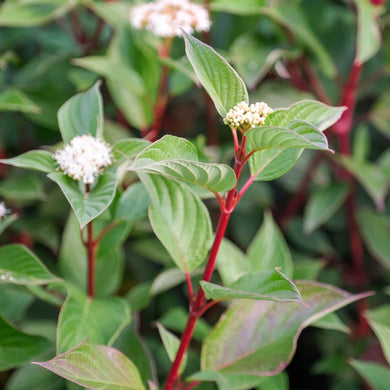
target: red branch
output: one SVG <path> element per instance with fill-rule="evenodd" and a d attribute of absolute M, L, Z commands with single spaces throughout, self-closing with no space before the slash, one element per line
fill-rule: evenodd
<path fill-rule="evenodd" d="M 190 306 L 189 317 L 181 339 L 180 345 L 168 376 L 164 389 L 171 390 L 178 384 L 179 378 L 178 374 L 181 363 L 189 346 L 197 320 L 204 312 L 207 307 L 205 300 L 205 294 L 202 288 L 199 288 L 194 302 L 191 302 Z M 225 234 L 228 222 L 235 205 L 235 198 L 237 191 L 237 184 L 233 189 L 228 192 L 225 202 L 222 205 L 218 224 L 215 235 L 214 241 L 210 251 L 207 263 L 202 279 L 204 281 L 209 282 L 212 276 L 214 270 L 218 252 L 223 238 Z M 236 152 L 235 171 L 237 182 L 240 176 L 244 163 L 246 155 L 245 149 L 246 137 L 243 136 L 240 147 Z"/>

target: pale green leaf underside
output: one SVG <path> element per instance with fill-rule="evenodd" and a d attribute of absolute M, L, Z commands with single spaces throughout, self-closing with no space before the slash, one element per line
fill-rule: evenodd
<path fill-rule="evenodd" d="M 156 162 L 145 159 L 138 159 L 129 169 L 142 172 L 159 174 L 168 178 L 181 180 L 188 183 L 198 185 L 212 192 L 218 192 L 227 191 L 233 188 L 236 182 L 236 177 L 232 168 L 224 164 L 219 164 L 196 162 L 185 160 L 168 160 Z"/>
<path fill-rule="evenodd" d="M 201 361 L 202 370 L 219 371 L 226 375 L 240 374 L 259 375 L 273 375 L 282 371 L 291 360 L 295 350 L 298 337 L 304 328 L 325 315 L 368 295 L 368 294 L 353 295 L 329 285 L 313 282 L 302 281 L 295 283 L 306 305 L 290 302 L 276 302 L 241 300 L 226 311 L 206 340 L 202 348 Z"/>
<path fill-rule="evenodd" d="M 62 353 L 66 351 L 88 338 L 90 342 L 97 344 L 111 345 L 118 336 L 121 331 L 130 321 L 130 314 L 128 304 L 122 299 L 117 297 L 102 299 L 93 299 L 72 288 L 61 310 L 57 332 L 57 353 Z"/>
<path fill-rule="evenodd" d="M 231 108 L 242 101 L 248 102 L 249 100 L 245 84 L 236 72 L 223 57 L 218 54 L 214 49 L 188 34 L 183 32 L 185 43 L 187 56 L 193 67 L 196 75 L 214 103 L 219 114 L 224 117 Z"/>
<path fill-rule="evenodd" d="M 189 141 L 184 138 L 174 136 L 170 135 L 166 135 L 157 141 L 151 144 L 137 155 L 136 160 L 145 159 L 157 162 L 157 161 L 172 160 L 179 160 L 183 159 L 193 161 L 198 161 L 198 155 L 195 146 Z"/>
<path fill-rule="evenodd" d="M 23 245 L 15 244 L 11 244 L 0 247 L 0 283 L 3 282 L 24 285 L 40 285 L 62 281 L 47 270 L 47 269 L 35 255 Z"/>
<path fill-rule="evenodd" d="M 2 163 L 13 166 L 28 169 L 36 170 L 49 173 L 55 171 L 57 167 L 53 156 L 50 152 L 42 150 L 32 150 L 15 157 L 7 159 L 0 159 L 0 163 Z"/>
<path fill-rule="evenodd" d="M 55 373 L 71 381 L 89 389 L 100 390 L 145 390 L 138 370 L 134 364 L 123 354 L 116 349 L 100 345 L 94 345 L 88 342 L 86 342 L 48 361 L 34 363 Z"/>
<path fill-rule="evenodd" d="M 302 120 L 293 120 L 286 125 L 286 127 L 268 126 L 266 125 L 248 130 L 245 134 L 249 142 L 248 148 L 259 151 L 276 148 L 303 148 L 310 149 L 329 150 L 326 136 L 307 122 Z"/>
<path fill-rule="evenodd" d="M 272 126 L 285 127 L 292 121 L 306 121 L 319 130 L 323 131 L 339 120 L 346 107 L 332 107 L 320 102 L 312 100 L 302 100 L 302 101 L 295 103 L 287 108 L 277 109 L 266 117 L 265 122 L 265 126 Z"/>
<path fill-rule="evenodd" d="M 212 239 L 212 230 L 210 218 L 207 209 L 200 199 L 185 185 L 165 178 L 159 175 L 155 175 L 141 174 L 141 179 L 148 189 L 150 195 L 152 200 L 152 204 L 149 210 L 149 218 L 154 231 L 161 242 L 165 247 L 178 267 L 184 272 L 193 270 L 201 264 L 207 255 Z"/>
<path fill-rule="evenodd" d="M 207 299 L 219 300 L 242 299 L 273 301 L 282 302 L 286 301 L 291 302 L 298 302 L 302 303 L 302 299 L 298 290 L 292 281 L 287 278 L 281 273 L 277 271 L 269 271 L 267 272 L 253 272 L 242 276 L 229 287 L 225 287 L 203 281 L 199 282 L 206 295 Z"/>
<path fill-rule="evenodd" d="M 134 158 L 138 154 L 150 144 L 150 142 L 146 140 L 133 138 L 121 140 L 114 144 L 112 149 L 115 163 L 120 163 L 125 160 Z"/>
<path fill-rule="evenodd" d="M 102 97 L 99 88 L 101 83 L 99 80 L 94 86 L 87 91 L 76 95 L 71 98 L 62 105 L 58 112 L 58 121 L 62 137 L 65 143 L 69 143 L 75 136 L 90 134 L 95 137 L 102 138 L 103 120 L 103 108 Z"/>
<path fill-rule="evenodd" d="M 61 173 L 52 173 L 47 176 L 58 184 L 74 211 L 80 224 L 81 229 L 82 228 L 99 215 L 111 204 L 115 194 L 117 182 L 115 174 L 109 173 L 100 175 L 96 184 L 89 193 L 88 195 L 82 192 L 79 188 L 78 183 L 71 178 Z"/>

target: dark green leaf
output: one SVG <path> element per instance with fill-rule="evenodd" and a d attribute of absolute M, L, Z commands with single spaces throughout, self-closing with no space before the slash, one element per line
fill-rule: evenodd
<path fill-rule="evenodd" d="M 36 105 L 21 91 L 12 89 L 13 90 L 6 90 L 0 94 L 0 111 L 18 111 L 28 113 L 40 113 L 40 108 Z M 0 9 L 0 26 L 1 24 L 2 12 Z"/>
<path fill-rule="evenodd" d="M 38 355 L 46 351 L 51 347 L 51 343 L 46 339 L 42 337 L 29 335 L 21 332 L 14 328 L 0 316 L 0 371 L 5 371 L 22 365 L 29 362 L 32 359 Z"/>
<path fill-rule="evenodd" d="M 312 232 L 333 216 L 343 203 L 347 197 L 349 192 L 349 185 L 346 183 L 334 183 L 329 186 L 317 188 L 310 197 L 305 209 L 304 218 L 304 232 L 309 234 Z"/>

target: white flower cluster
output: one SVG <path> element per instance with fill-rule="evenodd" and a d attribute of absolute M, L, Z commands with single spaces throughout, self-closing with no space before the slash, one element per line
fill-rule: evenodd
<path fill-rule="evenodd" d="M 10 210 L 6 208 L 5 204 L 4 202 L 0 202 L 0 220 L 6 217 L 6 215 L 10 213 Z"/>
<path fill-rule="evenodd" d="M 240 130 L 245 131 L 251 128 L 264 124 L 265 119 L 267 115 L 273 112 L 273 111 L 266 103 L 262 102 L 257 102 L 257 103 L 248 105 L 245 101 L 239 103 L 231 109 L 229 111 L 224 119 L 224 123 L 232 127 L 242 129 Z"/>
<path fill-rule="evenodd" d="M 111 147 L 105 142 L 95 138 L 91 135 L 84 135 L 74 137 L 69 144 L 65 145 L 64 149 L 60 149 L 55 152 L 54 157 L 63 172 L 75 180 L 82 180 L 84 183 L 89 184 L 93 183 L 95 177 L 101 173 L 103 168 L 109 166 L 112 162 Z"/>
<path fill-rule="evenodd" d="M 209 31 L 211 24 L 208 12 L 205 7 L 194 3 L 188 0 L 158 0 L 148 3 L 143 3 L 136 6 L 132 9 L 130 16 L 130 21 L 133 27 L 140 29 L 144 28 L 150 31 L 156 36 L 165 37 L 181 36 L 180 27 L 186 32 L 191 34 L 195 31 L 200 32 L 205 31 Z"/>

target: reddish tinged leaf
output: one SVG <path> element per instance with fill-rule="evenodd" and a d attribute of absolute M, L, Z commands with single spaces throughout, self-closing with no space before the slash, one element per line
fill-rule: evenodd
<path fill-rule="evenodd" d="M 66 352 L 57 356 L 51 360 L 44 362 L 32 362 L 49 370 L 73 382 L 92 390 L 145 390 L 137 368 L 128 358 L 116 349 L 104 346 L 91 344 L 87 341 L 82 343 Z"/>
<path fill-rule="evenodd" d="M 300 281 L 296 283 L 306 305 L 296 303 L 241 300 L 226 311 L 206 340 L 203 346 L 201 364 L 202 370 L 218 371 L 225 375 L 274 375 L 280 372 L 289 364 L 295 351 L 298 338 L 303 329 L 316 320 L 354 301 L 370 295 L 370 293 L 353 295 L 332 286 L 315 282 Z"/>

